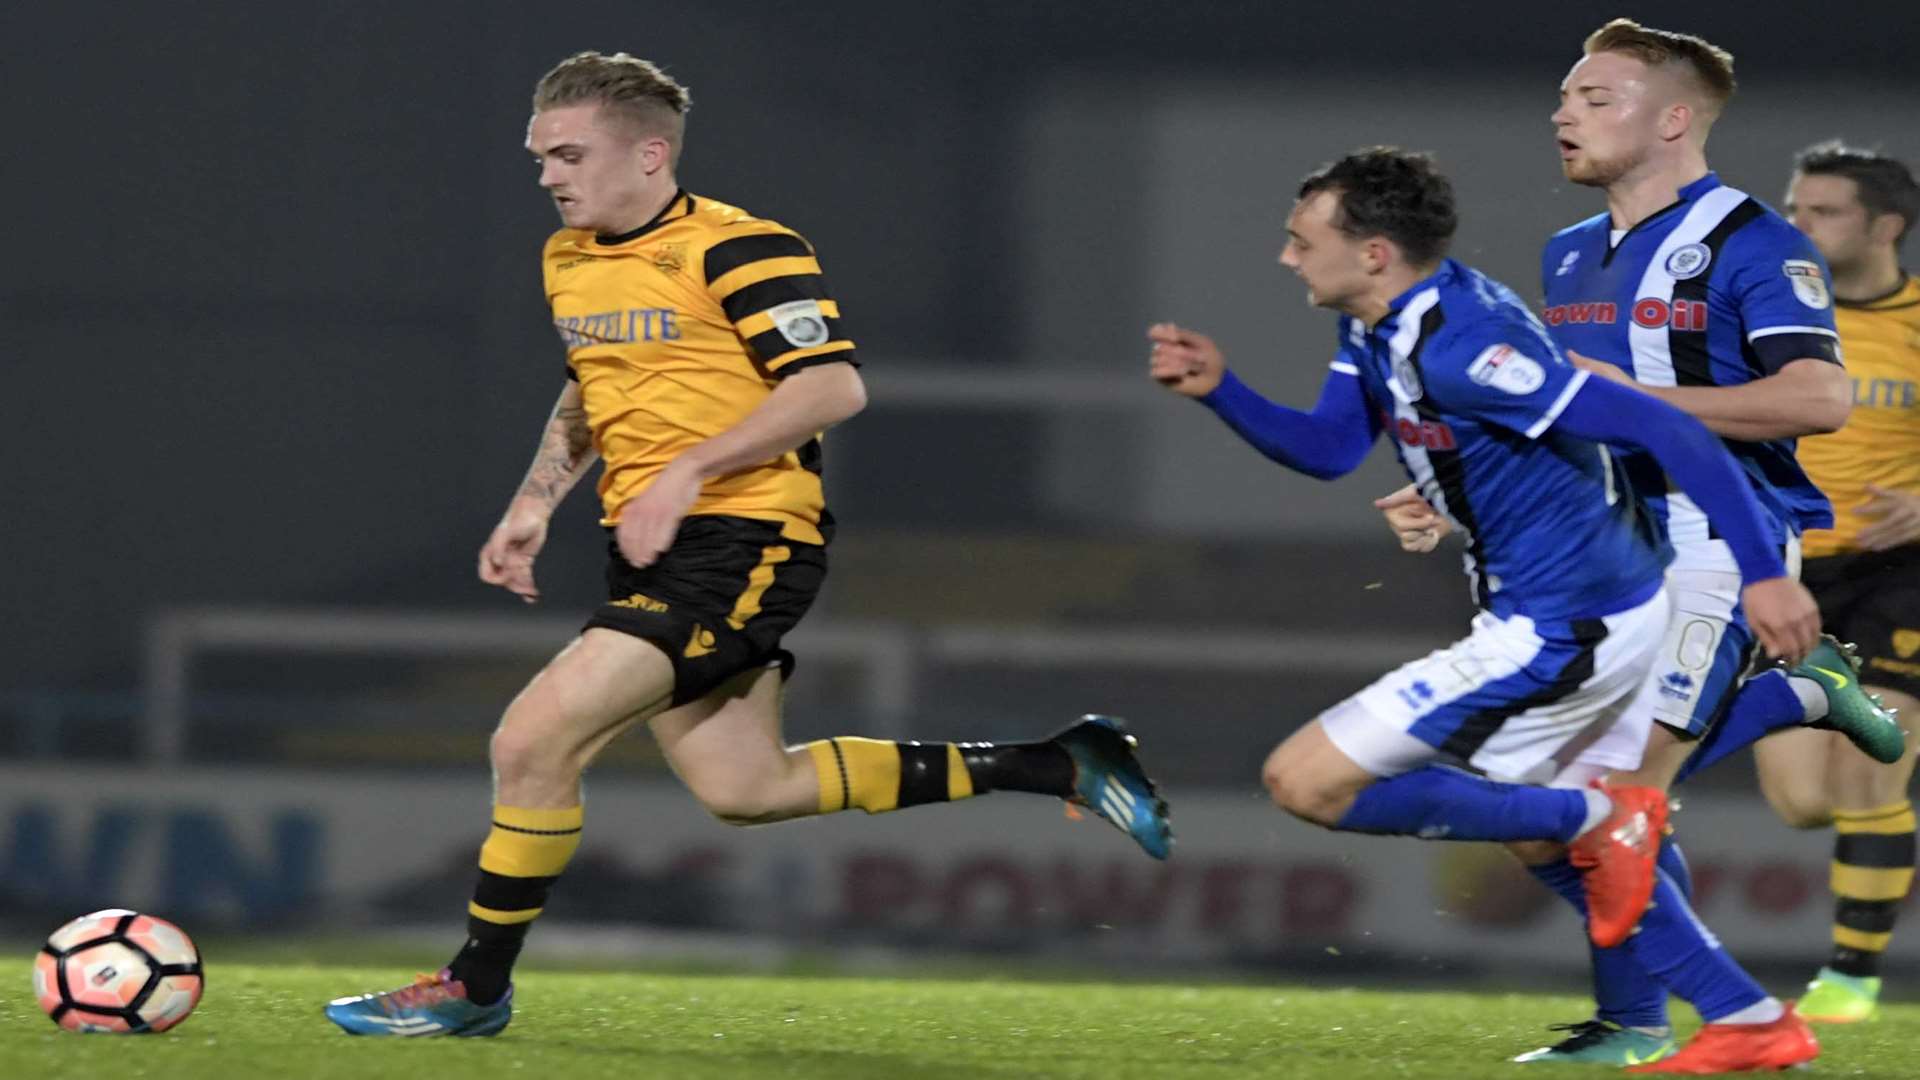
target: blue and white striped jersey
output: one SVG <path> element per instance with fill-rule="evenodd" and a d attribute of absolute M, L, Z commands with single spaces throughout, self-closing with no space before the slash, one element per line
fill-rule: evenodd
<path fill-rule="evenodd" d="M 1772 374 L 1795 359 L 1808 357 L 1840 362 L 1827 265 L 1808 239 L 1773 210 L 1711 174 L 1679 190 L 1679 200 L 1617 236 L 1604 213 L 1563 230 L 1549 240 L 1542 255 L 1546 324 L 1558 347 L 1623 367 L 1648 386 L 1734 386 Z M 1831 525 L 1831 506 L 1795 462 L 1795 439 L 1725 443 L 1748 476 L 1778 544 L 1790 533 Z M 1621 451 L 1621 461 L 1633 487 L 1676 543 L 1698 542 L 1714 535 L 1695 501 L 1671 488 L 1657 464 L 1645 453 Z"/>
<path fill-rule="evenodd" d="M 1537 620 L 1594 617 L 1625 609 L 1658 589 L 1670 552 L 1630 492 L 1614 483 L 1613 460 L 1605 446 L 1554 430 L 1554 422 L 1589 376 L 1565 362 L 1542 326 L 1510 289 L 1451 259 L 1392 303 L 1389 314 L 1371 330 L 1352 316 L 1340 319 L 1341 345 L 1333 369 L 1360 377 L 1369 407 L 1389 434 L 1401 461 L 1427 501 L 1443 514 L 1466 539 L 1465 568 L 1478 605 L 1502 617 L 1518 613 Z"/>

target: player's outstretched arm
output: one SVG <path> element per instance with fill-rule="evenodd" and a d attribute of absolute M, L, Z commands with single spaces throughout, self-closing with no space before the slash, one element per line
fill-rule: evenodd
<path fill-rule="evenodd" d="M 1665 387 L 1635 384 L 1620 367 L 1570 352 L 1567 356 L 1580 368 L 1641 390 L 1698 419 L 1714 434 L 1741 441 L 1762 441 L 1833 432 L 1843 426 L 1852 408 L 1852 383 L 1842 367 L 1827 360 L 1813 357 L 1793 359 L 1774 373 L 1741 385 Z"/>
<path fill-rule="evenodd" d="M 648 566 L 670 545 L 682 519 L 695 501 L 705 480 L 773 460 L 815 438 L 826 429 L 857 414 L 867 403 L 865 387 L 849 352 L 829 354 L 832 359 L 788 373 L 765 400 L 735 426 L 701 442 L 674 459 L 638 496 L 623 505 L 615 532 L 622 555 L 635 567 Z"/>
<path fill-rule="evenodd" d="M 483 582 L 509 589 L 528 603 L 537 602 L 539 594 L 533 576 L 533 563 L 546 539 L 547 523 L 558 504 L 597 459 L 579 385 L 569 380 L 563 387 L 545 427 L 534 460 L 508 508 L 480 551 L 478 573 Z"/>
<path fill-rule="evenodd" d="M 1603 379 L 1589 378 L 1573 395 L 1556 421 L 1557 430 L 1582 438 L 1642 449 L 1652 454 L 1663 470 L 1700 506 L 1733 553 L 1744 582 L 1742 600 L 1747 619 L 1770 656 L 1796 664 L 1817 644 L 1821 621 L 1814 600 L 1804 587 L 1787 575 L 1781 552 L 1774 547 L 1746 476 L 1707 426 L 1657 399 Z"/>
<path fill-rule="evenodd" d="M 1364 460 L 1377 435 L 1357 373 L 1350 365 L 1335 363 L 1313 412 L 1303 412 L 1269 401 L 1236 378 L 1226 367 L 1223 354 L 1208 336 L 1164 322 L 1149 328 L 1149 375 L 1171 390 L 1204 403 L 1242 438 L 1272 460 L 1307 475 L 1330 480 L 1350 473 Z"/>

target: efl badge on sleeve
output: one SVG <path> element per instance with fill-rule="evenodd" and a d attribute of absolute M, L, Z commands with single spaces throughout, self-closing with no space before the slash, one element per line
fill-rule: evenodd
<path fill-rule="evenodd" d="M 1804 260 L 1788 260 L 1783 263 L 1783 272 L 1787 277 L 1797 298 L 1808 307 L 1823 310 L 1831 306 L 1831 296 L 1824 274 L 1818 264 Z"/>
<path fill-rule="evenodd" d="M 1506 344 L 1492 346 L 1482 352 L 1467 368 L 1468 378 L 1477 385 L 1489 386 L 1517 396 L 1524 396 L 1539 390 L 1546 380 L 1544 370 L 1539 363 L 1519 353 Z"/>
<path fill-rule="evenodd" d="M 775 327 L 786 341 L 796 348 L 804 348 L 825 343 L 829 336 L 824 314 L 816 300 L 806 299 L 784 303 L 767 311 Z"/>

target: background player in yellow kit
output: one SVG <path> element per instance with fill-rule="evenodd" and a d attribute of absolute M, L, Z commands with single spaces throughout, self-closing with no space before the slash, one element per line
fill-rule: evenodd
<path fill-rule="evenodd" d="M 598 458 L 606 464 L 598 486 L 611 539 L 608 602 L 508 707 L 491 742 L 495 803 L 468 917 L 468 940 L 445 970 L 394 991 L 335 1000 L 326 1014 L 354 1035 L 494 1035 L 511 1020 L 511 971 L 528 929 L 582 838 L 581 774 L 601 749 L 635 724 L 647 722 L 676 774 L 711 813 L 730 824 L 765 823 L 857 807 L 872 813 L 1003 790 L 1033 791 L 1085 804 L 1160 859 L 1170 854 L 1167 816 L 1116 721 L 1091 716 L 1048 740 L 1018 744 L 921 744 L 841 737 L 789 748 L 781 736 L 780 691 L 794 658 L 779 646 L 820 589 L 834 524 L 823 503 L 821 432 L 866 404 L 853 350 L 811 244 L 787 227 L 679 188 L 675 178 L 690 96 L 653 64 L 624 54 L 579 53 L 539 81 L 526 143 L 564 223 L 542 255 L 546 291 L 567 356 L 567 377 L 530 471 L 479 555 L 479 577 L 532 602 L 539 596 L 532 571 L 555 506 Z"/>
<path fill-rule="evenodd" d="M 1904 727 L 1920 721 L 1920 283 L 1900 267 L 1899 246 L 1920 219 L 1920 186 L 1904 163 L 1871 151 L 1826 142 L 1798 155 L 1785 208 L 1792 222 L 1813 240 L 1832 269 L 1837 328 L 1854 393 L 1854 411 L 1841 431 L 1800 441 L 1799 464 L 1833 502 L 1835 527 L 1805 534 L 1803 579 L 1821 604 L 1825 631 L 1857 646 L 1862 660 L 1861 681 L 1899 712 Z M 1836 732 L 1794 729 L 1755 744 L 1763 791 L 1785 820 L 1802 828 L 1836 826 L 1831 882 L 1837 901 L 1831 958 L 1799 1005 L 1806 1019 L 1842 1022 L 1869 1019 L 1877 1009 L 1880 958 L 1915 873 L 1915 815 L 1907 790 L 1915 765 L 1916 739 L 1909 733 L 1905 757 L 1887 766 L 1854 751 Z"/>

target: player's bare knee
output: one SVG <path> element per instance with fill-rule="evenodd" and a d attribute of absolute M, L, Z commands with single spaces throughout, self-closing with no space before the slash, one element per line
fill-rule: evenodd
<path fill-rule="evenodd" d="M 1350 801 L 1350 794 L 1336 789 L 1320 781 L 1306 770 L 1298 768 L 1285 761 L 1276 752 L 1263 771 L 1263 781 L 1275 805 L 1294 816 L 1315 824 L 1330 827 L 1338 822 Z"/>
<path fill-rule="evenodd" d="M 578 777 L 580 769 L 564 739 L 533 723 L 502 721 L 490 740 L 489 757 L 497 782 L 504 788 L 513 788 L 532 783 L 570 782 Z"/>

